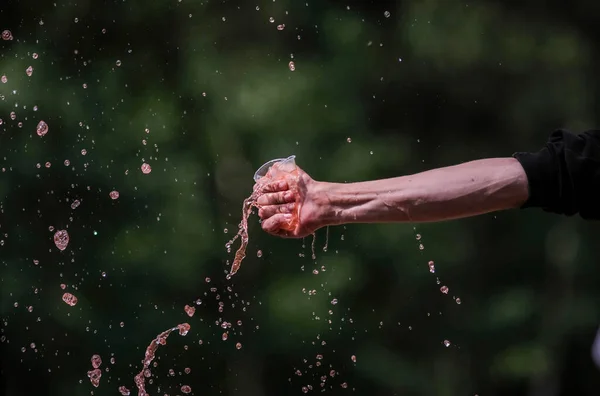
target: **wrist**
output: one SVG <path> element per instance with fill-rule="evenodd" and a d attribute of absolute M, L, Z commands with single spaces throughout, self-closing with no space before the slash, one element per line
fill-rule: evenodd
<path fill-rule="evenodd" d="M 336 187 L 338 183 L 323 182 L 317 181 L 313 181 L 309 193 L 308 200 L 315 205 L 315 220 L 317 228 L 319 228 L 331 225 L 337 225 L 342 223 L 342 217 L 343 211 L 337 206 L 332 198 L 332 194 L 335 194 Z"/>

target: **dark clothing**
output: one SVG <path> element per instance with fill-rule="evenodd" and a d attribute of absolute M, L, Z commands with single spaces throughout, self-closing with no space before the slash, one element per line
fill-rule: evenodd
<path fill-rule="evenodd" d="M 523 166 L 529 182 L 529 198 L 521 208 L 538 207 L 548 212 L 571 216 L 578 213 L 585 220 L 600 220 L 600 130 L 591 130 L 578 135 L 562 130 L 557 130 L 552 133 L 543 149 L 535 153 L 518 152 L 513 155 Z"/>

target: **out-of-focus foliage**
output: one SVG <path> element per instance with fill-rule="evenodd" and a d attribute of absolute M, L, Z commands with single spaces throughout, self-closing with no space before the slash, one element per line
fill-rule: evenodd
<path fill-rule="evenodd" d="M 188 0 L 65 1 L 3 0 L 0 10 L 0 30 L 9 29 L 15 39 L 0 42 L 0 74 L 8 78 L 0 87 L 0 246 L 1 392 L 6 395 L 114 395 L 121 384 L 136 392 L 132 377 L 140 370 L 145 348 L 158 333 L 187 320 L 192 328 L 186 338 L 175 334 L 158 351 L 149 394 L 180 394 L 180 385 L 189 385 L 195 395 L 279 395 L 311 393 L 374 395 L 596 395 L 600 390 L 600 373 L 590 361 L 590 347 L 600 316 L 597 225 L 531 210 L 506 212 L 439 224 L 354 225 L 318 231 L 315 244 L 316 260 L 311 259 L 311 240 L 280 240 L 263 234 L 252 216 L 248 256 L 237 276 L 226 282 L 224 272 L 233 256 L 223 246 L 236 233 L 243 199 L 251 192 L 253 170 L 269 159 L 295 154 L 299 165 L 317 179 L 348 182 L 402 175 L 480 158 L 539 149 L 553 128 L 564 127 L 577 131 L 599 125 L 600 57 L 599 5 L 589 1 L 346 1 L 304 0 L 210 1 Z M 93 388 L 86 375 L 95 352 L 103 357 L 101 386 Z M 68 230 L 72 241 L 63 253 L 54 247 L 50 227 Z M 49 134 L 40 138 L 34 130 L 41 119 L 49 124 Z M 182 309 L 197 299 L 203 300 L 191 319 Z M 71 308 L 60 299 L 67 290 L 80 300 Z M 232 322 L 227 342 L 219 321 Z M 139 167 L 146 161 L 153 171 L 145 176 Z M 428 272 L 429 260 L 435 261 L 436 274 Z M 112 189 L 120 192 L 118 201 L 109 198 Z"/>

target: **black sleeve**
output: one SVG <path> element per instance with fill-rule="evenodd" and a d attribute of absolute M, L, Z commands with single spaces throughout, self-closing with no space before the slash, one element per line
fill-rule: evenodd
<path fill-rule="evenodd" d="M 519 152 L 512 154 L 523 166 L 529 182 L 529 198 L 521 208 L 537 207 L 549 212 L 571 216 L 578 213 L 584 219 L 600 219 L 600 130 L 591 130 L 578 135 L 562 130 L 557 130 L 551 134 L 544 148 L 536 153 Z"/>

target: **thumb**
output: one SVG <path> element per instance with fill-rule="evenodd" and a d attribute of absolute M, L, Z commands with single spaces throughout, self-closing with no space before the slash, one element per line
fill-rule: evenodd
<path fill-rule="evenodd" d="M 262 222 L 261 226 L 264 231 L 271 233 L 276 233 L 281 230 L 282 227 L 287 224 L 292 218 L 292 214 L 288 213 L 280 213 L 272 216 Z"/>

